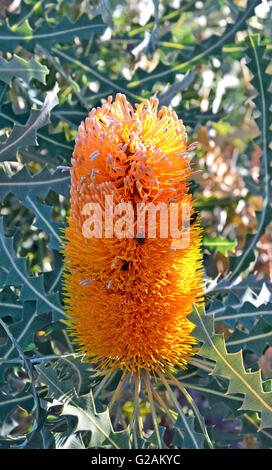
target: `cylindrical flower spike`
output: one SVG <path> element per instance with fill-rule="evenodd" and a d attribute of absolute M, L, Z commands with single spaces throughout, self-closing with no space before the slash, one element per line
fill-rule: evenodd
<path fill-rule="evenodd" d="M 201 302 L 203 294 L 203 274 L 201 256 L 201 239 L 198 221 L 193 218 L 192 198 L 188 193 L 188 180 L 193 173 L 190 164 L 187 137 L 183 123 L 176 114 L 165 107 L 158 110 L 158 99 L 146 100 L 133 108 L 122 94 L 117 94 L 115 101 L 110 98 L 101 108 L 93 109 L 79 128 L 72 160 L 71 179 L 71 210 L 65 235 L 64 251 L 66 271 L 64 283 L 66 293 L 65 300 L 69 326 L 80 349 L 103 369 L 118 367 L 133 372 L 143 368 L 152 373 L 159 369 L 163 371 L 176 365 L 184 367 L 195 350 L 196 341 L 192 334 L 194 325 L 187 318 L 194 302 Z M 154 207 L 160 209 L 160 217 L 148 217 Z M 186 208 L 192 223 L 183 224 L 183 216 Z M 169 215 L 175 216 L 174 223 Z"/>

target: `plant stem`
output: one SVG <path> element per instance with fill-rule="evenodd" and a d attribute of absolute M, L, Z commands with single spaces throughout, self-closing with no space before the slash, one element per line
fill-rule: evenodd
<path fill-rule="evenodd" d="M 170 420 L 173 425 L 174 426 L 176 422 L 175 418 L 173 417 L 168 408 L 167 405 L 154 388 L 151 382 L 152 393 L 157 401 L 161 406 L 163 410 L 166 414 Z M 184 439 L 184 435 L 180 428 L 177 427 L 176 430 L 183 440 Z"/>
<path fill-rule="evenodd" d="M 135 396 L 134 403 L 134 408 L 132 417 L 130 425 L 130 427 L 133 431 L 134 444 L 136 449 L 138 449 L 138 445 L 137 432 L 139 424 L 139 396 L 140 392 L 141 384 L 139 373 L 138 370 L 135 374 L 135 393 L 134 398 Z"/>
<path fill-rule="evenodd" d="M 173 384 L 177 386 L 182 393 L 183 393 L 187 400 L 190 404 L 199 423 L 203 433 L 210 448 L 214 448 L 207 431 L 205 424 L 201 415 L 194 401 L 189 393 L 186 389 L 172 374 L 167 371 L 165 373 L 170 379 Z"/>
<path fill-rule="evenodd" d="M 190 437 L 194 446 L 194 448 L 199 448 L 198 444 L 195 438 L 194 434 L 190 428 L 190 427 L 182 409 L 182 408 L 177 399 L 172 391 L 172 390 L 164 376 L 162 372 L 158 370 L 157 372 L 161 380 L 161 381 L 165 386 L 168 392 L 171 399 L 177 410 L 177 411 L 181 418 L 183 422 L 184 426 Z"/>
<path fill-rule="evenodd" d="M 94 399 L 96 399 L 98 395 L 99 395 L 101 391 L 107 383 L 111 377 L 112 379 L 116 373 L 117 372 L 113 372 L 113 374 L 109 374 L 105 375 L 105 376 L 100 383 L 96 389 L 93 395 Z"/>
<path fill-rule="evenodd" d="M 146 387 L 151 410 L 154 428 L 156 435 L 159 449 L 162 449 L 162 444 L 160 436 L 159 429 L 158 421 L 155 407 L 154 405 L 152 393 L 150 381 L 149 377 L 146 371 L 145 370 L 143 375 Z"/>
<path fill-rule="evenodd" d="M 212 372 L 213 368 L 208 367 L 205 365 L 204 365 L 202 361 L 197 359 L 192 359 L 191 361 L 190 359 L 190 363 L 196 367 L 200 368 L 209 372 Z"/>
<path fill-rule="evenodd" d="M 118 384 L 110 402 L 108 406 L 109 411 L 112 407 L 115 401 L 119 394 L 124 383 L 126 378 L 127 372 L 125 369 L 120 380 Z"/>

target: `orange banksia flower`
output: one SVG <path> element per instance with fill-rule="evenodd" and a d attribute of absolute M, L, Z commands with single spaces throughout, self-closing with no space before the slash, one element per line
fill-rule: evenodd
<path fill-rule="evenodd" d="M 143 368 L 151 372 L 163 371 L 176 365 L 185 366 L 190 356 L 194 354 L 196 341 L 191 333 L 194 326 L 187 318 L 194 302 L 201 302 L 203 294 L 203 278 L 200 228 L 194 214 L 192 197 L 188 193 L 188 180 L 193 173 L 190 165 L 189 152 L 194 146 L 187 146 L 187 138 L 184 126 L 175 113 L 164 107 L 158 111 L 158 100 L 153 98 L 133 107 L 128 103 L 124 95 L 117 94 L 115 101 L 110 97 L 101 108 L 93 109 L 79 128 L 72 160 L 71 177 L 71 211 L 65 233 L 64 253 L 66 270 L 64 283 L 66 308 L 69 326 L 80 349 L 103 369 L 118 368 L 133 372 Z M 189 207 L 191 222 L 183 231 L 187 237 L 186 246 L 177 248 L 174 243 L 179 241 L 180 235 L 164 234 L 170 226 L 168 222 L 163 226 L 164 232 L 160 237 L 159 215 L 148 227 L 148 216 L 137 232 L 137 208 L 151 203 L 158 207 L 161 203 L 167 210 L 175 204 L 178 209 L 177 222 L 181 223 L 183 206 Z M 115 210 L 118 204 L 125 204 L 129 210 Z M 147 236 L 151 225 L 155 231 L 155 235 Z"/>

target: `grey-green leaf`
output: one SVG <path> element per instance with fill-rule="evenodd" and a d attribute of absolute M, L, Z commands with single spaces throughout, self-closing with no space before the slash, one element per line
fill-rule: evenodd
<path fill-rule="evenodd" d="M 34 78 L 42 83 L 46 82 L 45 81 L 45 76 L 50 72 L 46 66 L 41 64 L 35 59 L 33 57 L 28 61 L 14 54 L 11 60 L 7 60 L 0 56 L 0 80 L 10 85 L 12 78 L 20 78 L 28 83 Z"/>
<path fill-rule="evenodd" d="M 15 160 L 18 149 L 30 145 L 36 145 L 36 136 L 37 130 L 50 122 L 50 111 L 58 104 L 58 99 L 57 94 L 59 90 L 58 84 L 57 83 L 52 91 L 48 92 L 41 110 L 33 110 L 25 126 L 15 126 L 6 142 L 0 146 L 0 161 L 8 161 Z"/>

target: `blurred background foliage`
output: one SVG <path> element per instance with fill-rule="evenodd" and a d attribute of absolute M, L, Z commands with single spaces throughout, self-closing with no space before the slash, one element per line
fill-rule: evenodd
<path fill-rule="evenodd" d="M 204 229 L 203 248 L 208 313 L 215 313 L 215 331 L 224 334 L 229 353 L 243 349 L 244 368 L 254 370 L 260 366 L 263 381 L 272 377 L 272 328 L 271 295 L 272 268 L 271 191 L 271 56 L 272 2 L 267 0 L 176 0 L 170 1 L 28 0 L 2 1 L 0 7 L 0 160 L 0 212 L 2 217 L 0 283 L 0 317 L 3 321 L 0 333 L 1 366 L 0 442 L 2 446 L 44 447 L 93 446 L 90 429 L 77 429 L 70 414 L 64 412 L 60 405 L 46 400 L 49 377 L 57 372 L 61 385 L 69 378 L 86 393 L 90 384 L 98 391 L 101 377 L 77 357 L 65 329 L 61 292 L 62 261 L 60 252 L 61 234 L 69 209 L 69 176 L 56 167 L 69 164 L 78 127 L 93 106 L 99 106 L 108 95 L 123 92 L 133 104 L 154 95 L 158 97 L 161 105 L 171 106 L 184 121 L 190 142 L 199 141 L 192 159 L 195 170 L 202 170 L 194 176 L 191 186 Z M 258 433 L 260 418 L 255 409 L 245 413 L 237 411 L 241 402 L 239 395 L 230 400 L 225 397 L 227 380 L 210 378 L 195 365 L 190 365 L 194 375 L 189 388 L 209 427 L 214 427 L 213 438 L 216 447 L 252 448 L 271 447 L 272 429 Z M 133 399 L 128 390 L 122 396 L 113 418 L 114 428 L 125 429 L 133 410 Z M 168 418 L 162 415 L 160 420 L 167 446 L 181 446 Z M 155 445 L 152 435 L 152 422 L 147 402 L 143 397 L 140 405 L 149 446 Z M 186 415 L 191 416 L 191 411 L 180 393 L 179 398 Z M 114 382 L 104 392 L 104 405 Z M 58 97 L 52 91 L 57 81 L 59 88 Z M 7 325 L 12 335 L 9 339 L 3 325 Z M 47 92 L 52 92 L 51 102 L 45 100 Z M 103 409 L 101 402 L 95 402 L 98 411 Z M 63 396 L 51 391 L 51 398 Z M 120 435 L 124 446 L 127 436 Z"/>

